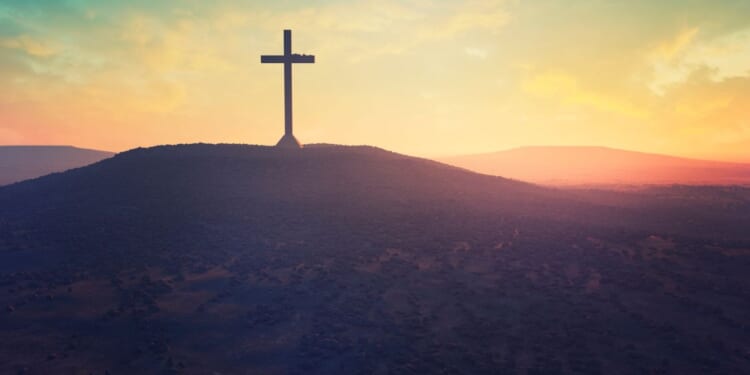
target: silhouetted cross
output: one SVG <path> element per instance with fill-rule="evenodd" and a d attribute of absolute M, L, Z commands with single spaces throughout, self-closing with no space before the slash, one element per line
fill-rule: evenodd
<path fill-rule="evenodd" d="M 293 135 L 292 118 L 292 63 L 315 63 L 315 56 L 311 55 L 297 54 L 292 54 L 291 30 L 284 30 L 284 55 L 261 55 L 261 63 L 284 63 L 284 88 L 285 110 L 285 133 L 278 145 L 280 146 L 291 145 L 287 142 L 292 141 L 300 148 L 299 142 L 297 142 Z"/>

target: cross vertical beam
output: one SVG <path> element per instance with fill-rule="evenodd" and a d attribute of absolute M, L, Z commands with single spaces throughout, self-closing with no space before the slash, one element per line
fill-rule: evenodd
<path fill-rule="evenodd" d="M 292 62 L 290 58 L 287 58 L 284 62 L 284 83 L 285 115 L 285 135 L 293 135 L 292 101 Z M 284 57 L 291 57 L 292 53 L 291 52 L 292 48 L 291 43 L 291 30 L 284 30 Z"/>
<path fill-rule="evenodd" d="M 284 96 L 285 118 L 285 130 L 284 135 L 276 146 L 300 148 L 300 144 L 293 135 L 292 98 L 292 64 L 297 63 L 315 63 L 315 56 L 310 55 L 298 54 L 292 53 L 292 49 L 291 30 L 284 30 L 284 55 L 261 55 L 261 63 L 280 63 L 284 64 Z"/>

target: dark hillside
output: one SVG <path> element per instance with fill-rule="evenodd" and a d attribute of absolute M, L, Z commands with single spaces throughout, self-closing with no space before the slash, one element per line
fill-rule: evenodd
<path fill-rule="evenodd" d="M 132 150 L 83 168 L 0 188 L 0 373 L 243 373 L 607 373 L 744 373 L 750 371 L 750 355 L 746 340 L 750 333 L 750 280 L 746 275 L 750 262 L 750 195 L 747 189 L 671 187 L 630 192 L 550 189 L 371 148 L 322 145 L 291 152 L 262 146 L 198 144 Z"/>

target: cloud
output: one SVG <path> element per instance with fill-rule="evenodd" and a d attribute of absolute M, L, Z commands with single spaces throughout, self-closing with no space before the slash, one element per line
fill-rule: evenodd
<path fill-rule="evenodd" d="M 671 61 L 681 52 L 692 43 L 699 31 L 699 28 L 695 27 L 693 28 L 689 28 L 681 31 L 672 39 L 659 44 L 654 51 L 655 58 L 665 61 Z"/>
<path fill-rule="evenodd" d="M 277 31 L 282 28 L 303 29 L 317 34 L 340 33 L 369 33 L 394 32 L 399 28 L 405 25 L 412 24 L 426 16 L 423 12 L 417 11 L 399 1 L 387 0 L 377 1 L 372 0 L 352 2 L 336 2 L 324 4 L 306 4 L 300 7 L 286 8 L 282 7 L 271 9 L 260 7 L 237 7 L 235 4 L 219 7 L 208 16 L 216 29 L 223 31 L 231 31 L 250 27 L 269 32 Z"/>
<path fill-rule="evenodd" d="M 294 12 L 286 12 L 279 15 L 283 24 L 296 23 L 300 20 L 304 20 L 308 24 L 320 30 L 326 30 L 336 32 L 352 32 L 369 33 L 386 32 L 404 23 L 415 22 L 424 16 L 420 13 L 394 1 L 366 1 L 364 2 L 347 2 L 335 4 L 327 7 L 315 8 L 309 8 Z M 274 22 L 271 27 L 278 27 L 279 23 Z"/>
<path fill-rule="evenodd" d="M 351 2 L 337 2 L 320 5 L 308 5 L 291 9 L 279 8 L 272 10 L 264 9 L 227 7 L 214 13 L 212 22 L 215 28 L 223 32 L 240 31 L 251 29 L 260 30 L 266 33 L 277 32 L 282 28 L 302 29 L 317 45 L 318 50 L 344 54 L 347 60 L 357 63 L 384 55 L 397 55 L 429 43 L 457 38 L 478 31 L 495 34 L 505 26 L 509 18 L 505 6 L 508 1 L 477 1 L 443 2 L 380 0 Z"/>
<path fill-rule="evenodd" d="M 540 73 L 533 74 L 522 81 L 522 89 L 526 92 L 541 97 L 551 98 L 569 105 L 580 105 L 606 112 L 615 113 L 637 118 L 645 118 L 649 116 L 649 111 L 645 108 L 636 105 L 627 100 L 622 99 L 617 96 L 600 92 L 584 87 L 575 76 L 563 71 L 550 70 Z"/>
<path fill-rule="evenodd" d="M 20 36 L 8 37 L 0 37 L 0 46 L 11 49 L 17 49 L 22 51 L 29 55 L 37 57 L 49 57 L 57 53 L 57 49 L 51 42 L 37 39 L 27 35 L 18 35 Z"/>
<path fill-rule="evenodd" d="M 482 1 L 475 2 L 460 8 L 439 27 L 434 30 L 438 36 L 451 36 L 474 30 L 489 31 L 487 32 L 495 33 L 505 26 L 509 18 L 508 12 L 502 7 L 506 2 L 498 1 Z"/>
<path fill-rule="evenodd" d="M 750 74 L 750 28 L 743 29 L 729 33 L 701 40 L 696 38 L 698 34 L 698 28 L 693 28 L 679 33 L 675 39 L 656 48 L 651 55 L 650 61 L 653 77 L 649 85 L 650 90 L 658 95 L 662 95 L 673 86 L 686 81 L 692 73 L 701 70 L 707 70 L 711 80 L 718 81 L 733 77 L 742 77 Z"/>
<path fill-rule="evenodd" d="M 473 47 L 467 47 L 463 50 L 467 55 L 474 58 L 485 59 L 488 55 L 488 51 L 485 49 Z"/>
<path fill-rule="evenodd" d="M 158 72 L 181 71 L 199 71 L 228 70 L 232 68 L 233 64 L 217 55 L 215 46 L 204 42 L 200 36 L 207 32 L 206 25 L 197 23 L 189 19 L 178 19 L 168 24 L 163 23 L 158 18 L 143 14 L 138 14 L 130 17 L 121 28 L 120 36 L 125 45 L 142 64 Z"/>
<path fill-rule="evenodd" d="M 726 78 L 746 76 L 750 74 L 750 28 L 741 30 L 720 36 L 716 38 L 697 44 L 685 53 L 684 60 L 684 64 L 695 66 L 707 66 L 715 70 L 714 79 L 721 80 Z"/>

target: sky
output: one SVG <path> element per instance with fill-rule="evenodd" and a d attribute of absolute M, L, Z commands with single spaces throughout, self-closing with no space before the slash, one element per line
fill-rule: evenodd
<path fill-rule="evenodd" d="M 279 64 L 260 64 L 260 55 L 282 53 L 282 29 L 293 29 L 293 52 L 316 55 L 316 63 L 294 65 L 294 134 L 304 143 L 368 144 L 407 154 L 429 156 L 488 152 L 529 145 L 593 145 L 708 159 L 750 162 L 750 0 L 677 1 L 525 0 L 433 1 L 428 0 L 314 1 L 210 1 L 0 0 L 0 144 L 63 144 L 112 151 L 155 145 L 193 142 L 275 144 L 283 132 L 283 75 Z"/>

